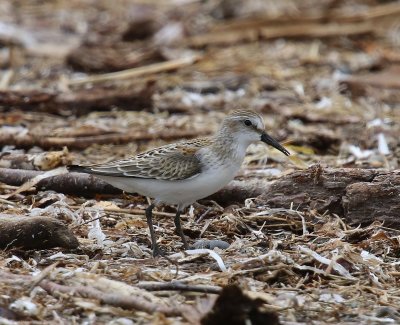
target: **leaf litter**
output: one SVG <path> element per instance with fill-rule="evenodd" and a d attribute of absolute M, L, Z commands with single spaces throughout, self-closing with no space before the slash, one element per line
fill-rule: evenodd
<path fill-rule="evenodd" d="M 264 114 L 269 132 L 287 144 L 292 155 L 289 160 L 262 145 L 251 146 L 238 181 L 265 180 L 273 182 L 295 170 L 302 170 L 316 163 L 338 167 L 382 168 L 391 171 L 399 168 L 400 123 L 398 85 L 393 77 L 398 68 L 398 4 L 381 2 L 289 1 L 249 1 L 240 6 L 234 1 L 173 1 L 163 4 L 157 1 L 124 1 L 111 6 L 106 0 L 94 3 L 59 0 L 48 4 L 17 2 L 0 4 L 0 13 L 4 26 L 0 35 L 0 66 L 5 72 L 1 78 L 0 142 L 4 152 L 16 161 L 36 161 L 28 168 L 44 170 L 73 162 L 103 162 L 127 157 L 140 151 L 178 139 L 212 134 L 227 111 L 237 107 L 248 107 Z M 182 253 L 180 239 L 173 231 L 173 208 L 163 207 L 155 213 L 155 226 L 161 244 L 167 251 L 167 258 L 152 259 L 144 213 L 148 201 L 138 195 L 100 196 L 90 199 L 34 188 L 41 177 L 18 187 L 1 183 L 0 213 L 30 216 L 49 216 L 64 221 L 79 239 L 80 246 L 77 250 L 57 249 L 23 251 L 17 248 L 0 252 L 0 321 L 6 323 L 63 323 L 158 324 L 173 323 L 212 324 L 220 320 L 218 310 L 235 303 L 253 311 L 252 317 L 238 309 L 238 315 L 255 322 L 254 313 L 283 324 L 399 324 L 400 232 L 377 222 L 367 225 L 350 224 L 335 213 L 300 208 L 293 203 L 290 207 L 272 207 L 247 197 L 229 206 L 204 200 L 183 216 L 184 232 L 195 245 L 200 239 L 217 246 L 213 249 L 203 245 Z M 146 13 L 146 26 L 133 12 Z M 143 35 L 134 34 L 138 27 L 148 26 Z M 324 21 L 336 22 L 341 28 L 324 25 Z M 301 32 L 297 34 L 287 27 L 288 22 Z M 125 70 L 118 74 L 110 75 L 110 71 Z"/>

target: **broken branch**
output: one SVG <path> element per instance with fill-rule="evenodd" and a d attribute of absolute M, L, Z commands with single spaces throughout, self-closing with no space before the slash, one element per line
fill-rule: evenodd
<path fill-rule="evenodd" d="M 103 74 L 75 80 L 71 80 L 67 83 L 70 85 L 75 85 L 87 83 L 91 83 L 123 79 L 132 78 L 136 78 L 145 75 L 154 74 L 173 70 L 190 65 L 194 63 L 199 60 L 199 56 L 193 56 L 189 57 L 185 57 L 177 59 L 159 63 L 152 64 L 136 68 L 128 69 L 121 71 Z"/>
<path fill-rule="evenodd" d="M 150 291 L 189 291 L 194 292 L 211 293 L 216 294 L 220 293 L 222 289 L 221 287 L 205 285 L 190 285 L 177 281 L 170 282 L 163 283 L 157 282 L 149 282 L 141 283 L 137 284 L 137 287 Z"/>
<path fill-rule="evenodd" d="M 249 42 L 254 41 L 260 38 L 265 40 L 269 40 L 279 38 L 300 38 L 304 37 L 311 38 L 317 37 L 321 38 L 326 37 L 356 35 L 374 33 L 374 26 L 368 23 L 344 24 L 339 25 L 334 23 L 330 24 L 309 23 L 297 25 L 265 27 L 260 28 L 239 30 L 231 30 L 216 32 L 212 32 L 191 37 L 187 39 L 188 46 L 201 47 L 208 45 L 215 45 L 230 44 L 241 41 L 245 41 Z"/>
<path fill-rule="evenodd" d="M 48 280 L 44 280 L 38 285 L 52 295 L 57 296 L 61 293 L 68 294 L 75 296 L 80 296 L 94 299 L 98 299 L 101 303 L 126 309 L 133 309 L 146 312 L 152 314 L 157 312 L 162 313 L 168 316 L 180 316 L 182 312 L 177 308 L 164 306 L 152 303 L 141 298 L 133 296 L 128 296 L 119 294 L 106 293 L 92 288 L 80 286 L 67 286 L 58 284 Z"/>

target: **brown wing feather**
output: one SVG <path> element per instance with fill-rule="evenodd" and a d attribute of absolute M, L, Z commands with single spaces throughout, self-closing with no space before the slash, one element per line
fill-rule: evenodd
<path fill-rule="evenodd" d="M 155 179 L 166 180 L 180 180 L 189 178 L 194 176 L 201 172 L 202 166 L 201 162 L 196 154 L 200 148 L 210 144 L 210 139 L 196 139 L 189 141 L 168 145 L 148 151 L 127 159 L 115 161 L 109 163 L 89 166 L 85 168 L 84 172 L 95 174 L 111 176 Z"/>

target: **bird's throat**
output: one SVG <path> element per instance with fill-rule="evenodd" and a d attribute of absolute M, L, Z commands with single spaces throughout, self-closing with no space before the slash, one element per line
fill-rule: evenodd
<path fill-rule="evenodd" d="M 242 164 L 243 161 L 246 154 L 246 151 L 249 144 L 237 140 L 235 137 L 224 136 L 222 137 L 216 137 L 212 146 L 211 150 L 215 156 L 222 161 L 228 161 L 232 162 L 236 164 Z"/>

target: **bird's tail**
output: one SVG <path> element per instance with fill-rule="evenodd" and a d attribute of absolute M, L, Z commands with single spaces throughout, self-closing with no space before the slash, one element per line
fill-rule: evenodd
<path fill-rule="evenodd" d="M 90 173 L 92 172 L 90 168 L 84 166 L 76 165 L 68 165 L 67 168 L 68 171 L 71 172 L 86 173 Z"/>

